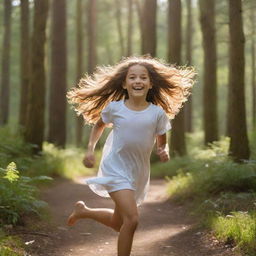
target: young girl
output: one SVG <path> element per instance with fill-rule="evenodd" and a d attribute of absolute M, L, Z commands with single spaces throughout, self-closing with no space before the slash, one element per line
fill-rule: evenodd
<path fill-rule="evenodd" d="M 93 209 L 86 206 L 84 202 L 78 201 L 68 220 L 68 225 L 74 225 L 77 220 L 85 218 L 90 218 L 110 227 L 119 232 L 118 241 L 118 256 L 129 256 L 131 249 L 134 233 L 138 224 L 138 205 L 142 203 L 145 198 L 148 189 L 150 172 L 150 155 L 156 140 L 158 154 L 162 163 L 169 160 L 168 146 L 166 133 L 171 127 L 169 120 L 177 114 L 189 95 L 193 82 L 194 72 L 192 68 L 180 68 L 168 65 L 162 61 L 147 57 L 129 57 L 112 67 L 106 67 L 98 68 L 95 73 L 80 80 L 78 88 L 73 88 L 68 94 L 69 102 L 75 105 L 75 109 L 78 114 L 82 114 L 86 122 L 94 124 L 89 140 L 88 148 L 83 161 L 86 167 L 93 167 L 95 163 L 94 149 L 105 127 L 112 123 L 113 128 L 106 141 L 103 151 L 103 156 L 99 168 L 98 177 L 87 179 L 86 182 L 95 193 L 104 197 L 111 197 L 115 204 L 115 209 Z"/>

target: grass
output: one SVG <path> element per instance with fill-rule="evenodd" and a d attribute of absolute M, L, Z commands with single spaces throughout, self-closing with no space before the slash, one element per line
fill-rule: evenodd
<path fill-rule="evenodd" d="M 44 217 L 41 213 L 47 213 L 45 208 L 47 207 L 45 202 L 38 200 L 38 186 L 44 184 L 41 182 L 49 181 L 51 177 L 62 177 L 71 179 L 80 175 L 91 175 L 95 170 L 86 168 L 82 165 L 82 161 L 84 154 L 84 150 L 73 147 L 69 147 L 65 149 L 58 148 L 51 144 L 45 142 L 43 146 L 43 151 L 40 155 L 34 156 L 31 155 L 33 145 L 25 143 L 19 132 L 15 132 L 9 127 L 0 127 L 0 195 L 0 228 L 4 228 L 9 224 L 13 226 L 18 225 L 23 225 L 23 219 L 27 216 L 40 215 L 40 217 Z M 16 237 L 6 235 L 0 229 L 0 256 L 12 256 L 25 255 L 23 246 Z M 96 151 L 96 158 L 100 158 L 100 153 Z"/>
<path fill-rule="evenodd" d="M 1 228 L 0 230 L 0 255 L 3 256 L 21 256 L 26 255 L 25 250 L 24 250 L 22 241 L 18 237 L 14 236 L 7 236 Z"/>
<path fill-rule="evenodd" d="M 193 213 L 200 216 L 201 224 L 214 231 L 217 237 L 228 243 L 232 243 L 237 249 L 242 251 L 246 255 L 256 255 L 256 188 L 256 132 L 250 134 L 251 148 L 251 160 L 247 161 L 242 164 L 234 163 L 228 156 L 229 139 L 224 137 L 219 141 L 215 142 L 207 148 L 198 146 L 202 140 L 201 133 L 187 136 L 187 141 L 189 141 L 188 156 L 182 157 L 175 157 L 169 162 L 164 164 L 154 163 L 152 167 L 152 176 L 157 177 L 166 177 L 168 184 L 168 192 L 172 200 L 183 202 L 193 202 Z"/>

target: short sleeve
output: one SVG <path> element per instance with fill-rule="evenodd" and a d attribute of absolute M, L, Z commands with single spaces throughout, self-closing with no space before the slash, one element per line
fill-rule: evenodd
<path fill-rule="evenodd" d="M 112 111 L 111 102 L 102 110 L 101 115 L 101 117 L 103 121 L 105 124 L 112 123 Z"/>
<path fill-rule="evenodd" d="M 157 136 L 158 135 L 162 135 L 167 132 L 167 131 L 171 129 L 171 124 L 169 119 L 165 112 L 162 110 L 159 115 L 156 131 Z"/>

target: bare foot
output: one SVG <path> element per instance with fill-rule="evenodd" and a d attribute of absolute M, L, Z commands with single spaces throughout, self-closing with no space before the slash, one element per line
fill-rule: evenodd
<path fill-rule="evenodd" d="M 73 211 L 69 217 L 67 222 L 68 226 L 70 226 L 74 225 L 76 221 L 82 218 L 86 218 L 87 214 L 89 210 L 86 206 L 83 201 L 80 201 L 76 202 L 76 203 Z"/>

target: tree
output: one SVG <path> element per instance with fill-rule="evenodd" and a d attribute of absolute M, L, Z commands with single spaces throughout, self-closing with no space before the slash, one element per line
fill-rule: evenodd
<path fill-rule="evenodd" d="M 89 74 L 93 73 L 94 70 L 97 62 L 97 54 L 96 50 L 97 40 L 96 34 L 97 36 L 96 30 L 97 24 L 97 16 L 96 18 L 97 12 L 97 1 L 95 0 L 89 0 L 88 5 L 87 11 L 88 21 L 88 25 L 87 23 L 88 29 L 88 72 Z"/>
<path fill-rule="evenodd" d="M 2 73 L 0 83 L 1 81 L 0 87 L 1 85 L 0 96 L 0 125 L 4 125 L 8 123 L 9 109 L 10 85 L 10 59 L 11 27 L 11 16 L 12 4 L 12 0 L 4 0 L 4 28 L 3 43 L 2 62 Z"/>
<path fill-rule="evenodd" d="M 188 66 L 192 64 L 192 46 L 193 28 L 192 9 L 191 4 L 192 6 L 192 1 L 190 0 L 186 0 L 187 8 L 187 12 L 186 31 L 186 63 Z M 192 126 L 192 95 L 191 95 L 186 103 L 184 107 L 185 121 L 185 128 L 187 132 L 191 132 L 193 131 Z"/>
<path fill-rule="evenodd" d="M 20 42 L 20 77 L 21 83 L 20 104 L 19 111 L 20 109 L 19 116 L 19 123 L 21 126 L 25 126 L 26 120 L 26 116 L 28 108 L 28 96 L 29 74 L 29 51 L 30 47 L 29 32 L 29 1 L 27 0 L 21 0 L 20 6 L 21 10 L 20 23 L 21 24 L 20 31 L 20 35 L 21 39 Z"/>
<path fill-rule="evenodd" d="M 52 0 L 52 13 L 51 48 L 51 71 L 50 82 L 49 123 L 49 128 L 48 141 L 64 148 L 66 140 L 66 76 L 67 71 L 66 48 L 66 0 Z"/>
<path fill-rule="evenodd" d="M 133 28 L 133 0 L 127 0 L 128 2 L 128 19 L 127 36 L 127 50 L 126 55 L 129 56 L 132 54 L 132 40 L 133 30 L 132 32 Z"/>
<path fill-rule="evenodd" d="M 204 62 L 203 90 L 203 118 L 204 130 L 205 134 L 204 137 L 204 141 L 205 145 L 214 141 L 218 140 L 218 132 L 217 109 L 217 66 L 216 61 L 217 57 L 216 46 L 215 23 L 215 0 L 210 0 L 206 1 L 202 0 L 199 0 L 200 14 L 200 20 L 203 38 Z"/>
<path fill-rule="evenodd" d="M 169 0 L 168 17 L 168 58 L 169 62 L 173 64 L 180 65 L 181 63 L 181 5 L 181 0 Z M 184 109 L 182 109 L 175 118 L 172 123 L 171 142 L 170 141 L 171 151 L 172 154 L 185 155 L 186 153 L 185 133 L 184 120 Z"/>
<path fill-rule="evenodd" d="M 255 51 L 255 10 L 256 9 L 252 8 L 251 9 L 250 17 L 252 30 L 251 49 L 251 60 L 252 64 L 251 71 L 251 77 L 252 95 L 252 120 L 253 128 L 256 129 L 256 74 L 255 70 L 256 70 Z"/>
<path fill-rule="evenodd" d="M 242 10 L 242 5 L 241 0 L 229 0 L 229 29 L 230 37 L 229 60 L 229 96 L 230 106 L 231 110 L 228 117 L 230 125 L 230 142 L 229 153 L 235 161 L 241 161 L 244 159 L 249 159 L 250 153 L 248 140 L 246 120 L 245 103 L 244 82 L 245 68 L 245 62 L 244 49 L 245 41 L 243 29 Z"/>
<path fill-rule="evenodd" d="M 83 60 L 82 56 L 83 48 L 83 37 L 82 18 L 82 0 L 77 0 L 76 7 L 76 46 L 77 44 L 76 53 L 76 68 L 77 76 L 76 74 L 77 79 L 76 79 L 78 83 L 83 73 Z M 83 118 L 80 115 L 78 118 L 77 116 L 76 129 L 76 145 L 79 146 L 81 145 L 82 137 Z"/>
<path fill-rule="evenodd" d="M 28 110 L 26 121 L 25 132 L 25 140 L 37 146 L 34 149 L 34 153 L 37 153 L 42 150 L 42 146 L 44 135 L 44 130 L 45 126 L 44 124 L 45 102 L 45 67 L 44 69 L 45 50 L 44 50 L 46 39 L 46 25 L 48 10 L 48 0 L 34 0 L 34 7 L 33 30 L 31 44 L 31 67 L 29 87 Z"/>
<path fill-rule="evenodd" d="M 115 0 L 116 12 L 117 29 L 118 32 L 119 42 L 121 50 L 121 56 L 123 56 L 125 52 L 124 38 L 123 33 L 122 26 L 122 22 L 121 5 L 120 0 Z"/>
<path fill-rule="evenodd" d="M 142 54 L 149 54 L 152 56 L 156 56 L 156 47 L 157 43 L 156 36 L 156 21 L 157 5 L 157 1 L 155 0 L 144 0 L 144 3 L 142 17 L 141 23 L 142 21 Z"/>

